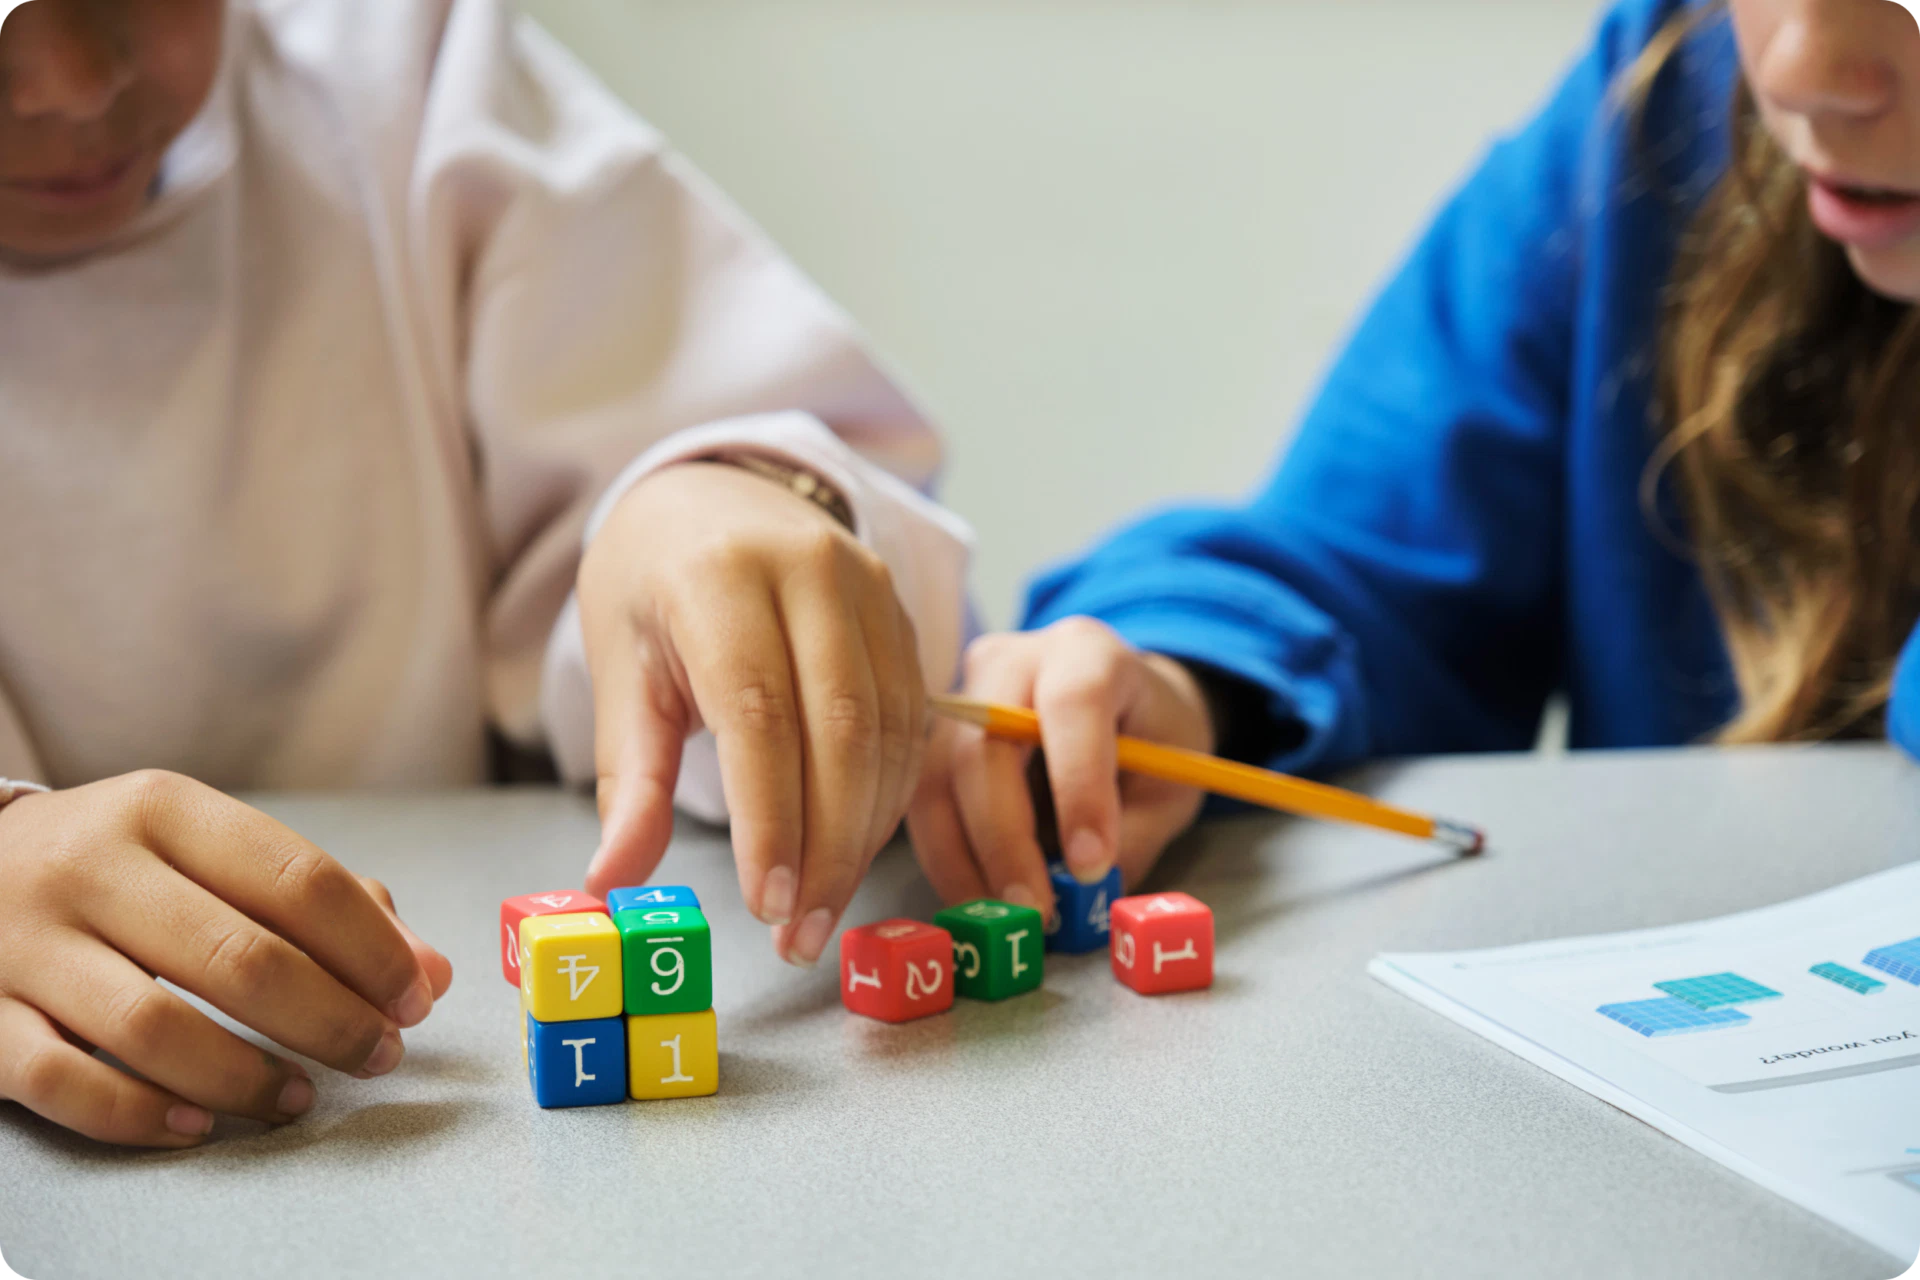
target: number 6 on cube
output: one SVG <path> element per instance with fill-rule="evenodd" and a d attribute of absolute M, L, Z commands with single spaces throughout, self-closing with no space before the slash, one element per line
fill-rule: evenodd
<path fill-rule="evenodd" d="M 621 940 L 626 1014 L 646 1016 L 694 1012 L 712 1007 L 712 969 L 710 928 L 702 912 L 695 907 L 675 906 L 617 911 L 613 918 Z"/>

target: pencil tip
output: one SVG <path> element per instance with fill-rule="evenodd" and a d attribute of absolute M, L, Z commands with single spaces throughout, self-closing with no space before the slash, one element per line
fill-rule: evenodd
<path fill-rule="evenodd" d="M 1465 824 L 1444 820 L 1434 820 L 1434 838 L 1453 847 L 1463 857 L 1473 857 L 1484 853 L 1487 838 L 1482 830 Z"/>

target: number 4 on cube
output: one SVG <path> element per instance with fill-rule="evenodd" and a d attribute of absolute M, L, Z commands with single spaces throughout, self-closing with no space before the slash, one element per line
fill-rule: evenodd
<path fill-rule="evenodd" d="M 501 903 L 500 930 L 503 974 L 510 985 L 520 986 L 522 981 L 520 969 L 520 924 L 524 919 L 559 914 L 592 913 L 605 914 L 607 909 L 601 900 L 580 890 L 557 890 L 544 893 L 530 894 L 506 899 Z"/>
<path fill-rule="evenodd" d="M 1091 885 L 1081 883 L 1060 862 L 1050 864 L 1049 875 L 1055 898 L 1056 915 L 1053 930 L 1047 934 L 1046 945 L 1049 950 L 1070 954 L 1082 954 L 1106 948 L 1109 944 L 1111 906 L 1121 895 L 1121 876 L 1118 867 L 1111 868 L 1103 879 Z"/>
<path fill-rule="evenodd" d="M 1214 930 L 1211 909 L 1185 893 L 1172 892 L 1123 898 L 1111 907 L 1111 960 L 1114 977 L 1141 994 L 1161 994 L 1210 987 L 1213 979 Z"/>
<path fill-rule="evenodd" d="M 903 1022 L 947 1011 L 954 1002 L 953 941 L 947 930 L 911 920 L 894 919 L 845 931 L 840 942 L 842 1000 L 850 1011 L 887 1022 Z"/>

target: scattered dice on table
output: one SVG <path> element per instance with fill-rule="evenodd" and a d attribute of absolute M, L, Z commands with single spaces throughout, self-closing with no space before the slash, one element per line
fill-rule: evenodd
<path fill-rule="evenodd" d="M 999 1001 L 1040 987 L 1044 974 L 1044 921 L 1037 909 L 991 899 L 979 899 L 942 910 L 935 915 L 933 922 L 951 934 L 955 994 L 974 1000 Z"/>
<path fill-rule="evenodd" d="M 946 929 L 906 919 L 892 919 L 845 931 L 840 939 L 841 995 L 846 1009 L 885 1022 L 903 1022 L 950 1010 L 955 996 L 953 939 Z"/>
<path fill-rule="evenodd" d="M 1212 912 L 1206 905 L 1185 893 L 1168 892 L 1120 899 L 1111 908 L 1111 963 L 1114 977 L 1137 992 L 1148 995 L 1201 989 L 1211 985 L 1213 978 L 1214 931 Z"/>
<path fill-rule="evenodd" d="M 1049 875 L 1055 897 L 1054 927 L 1046 936 L 1047 949 L 1067 954 L 1083 954 L 1106 948 L 1109 943 L 1111 905 L 1122 896 L 1121 871 L 1116 867 L 1110 868 L 1106 876 L 1092 885 L 1084 884 L 1071 874 L 1061 862 L 1049 864 Z"/>

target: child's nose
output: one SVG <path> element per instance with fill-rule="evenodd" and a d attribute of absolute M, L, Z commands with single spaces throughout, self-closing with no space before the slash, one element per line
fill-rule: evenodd
<path fill-rule="evenodd" d="M 83 123 L 103 116 L 135 78 L 135 66 L 117 22 L 105 21 L 97 6 L 75 4 L 65 0 L 37 0 L 12 12 L 0 40 L 0 82 L 13 115 L 22 118 L 55 116 Z"/>
<path fill-rule="evenodd" d="M 1898 77 L 1877 34 L 1885 34 L 1883 8 L 1895 10 L 1892 15 L 1907 26 L 1898 37 L 1912 42 L 1916 36 L 1912 20 L 1884 0 L 1788 0 L 1784 16 L 1754 66 L 1752 89 L 1762 102 L 1778 111 L 1805 116 L 1833 115 L 1868 118 L 1887 112 L 1898 94 Z"/>

